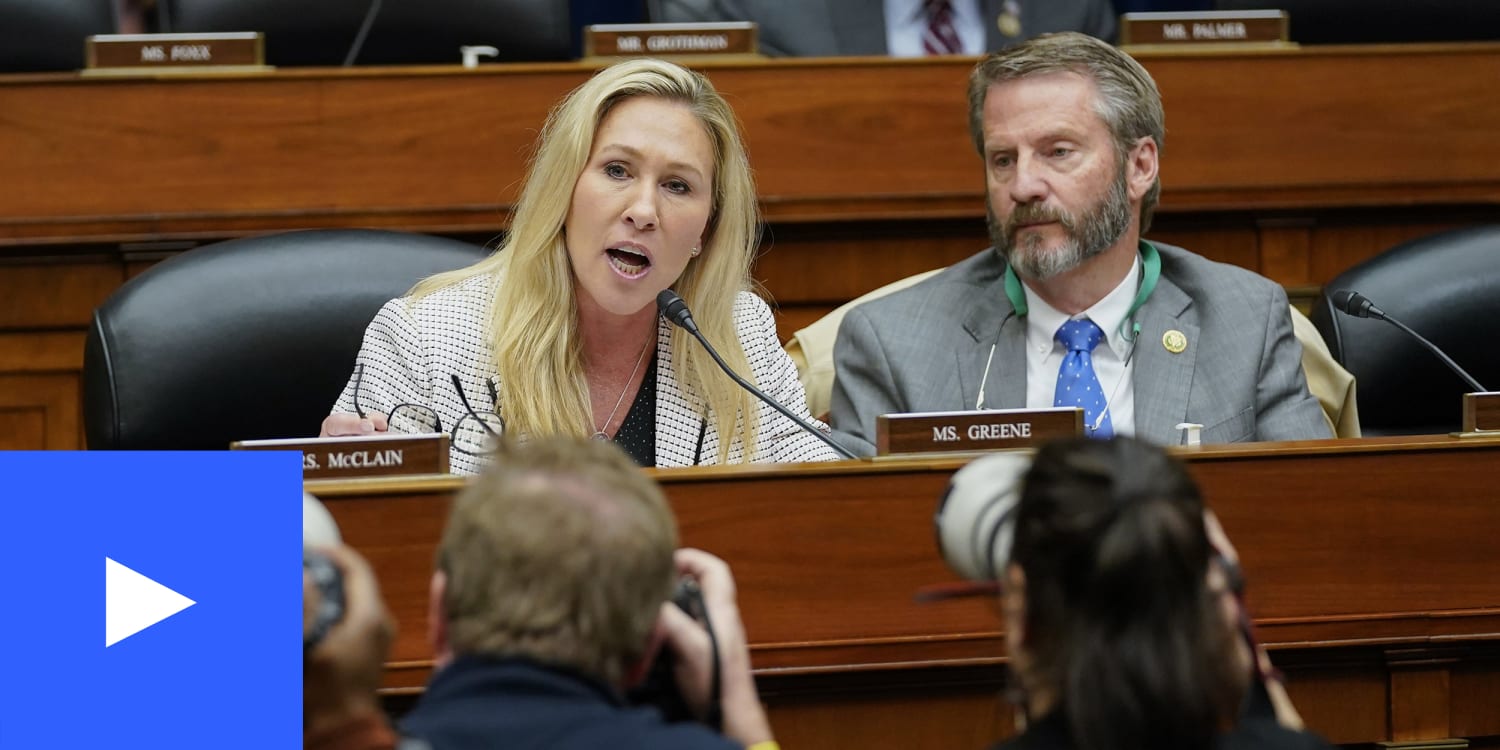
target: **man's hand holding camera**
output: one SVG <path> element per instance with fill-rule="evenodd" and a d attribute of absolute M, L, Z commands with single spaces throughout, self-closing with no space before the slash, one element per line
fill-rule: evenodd
<path fill-rule="evenodd" d="M 394 621 L 385 606 L 374 575 L 366 561 L 347 546 L 310 550 L 308 554 L 324 556 L 336 568 L 342 592 L 342 617 L 320 627 L 315 624 L 324 595 L 313 574 L 304 569 L 304 636 L 316 635 L 308 642 L 304 665 L 304 741 L 308 747 L 361 746 L 353 744 L 339 745 L 351 735 L 394 740 L 375 695 L 381 683 L 384 664 L 394 633 Z"/>
<path fill-rule="evenodd" d="M 658 626 L 665 640 L 663 648 L 670 648 L 676 659 L 675 678 L 683 697 L 698 716 L 707 718 L 711 711 L 714 667 L 713 644 L 717 642 L 721 683 L 719 687 L 724 735 L 749 747 L 772 740 L 772 733 L 751 673 L 747 638 L 737 605 L 735 584 L 728 565 L 713 554 L 694 549 L 678 549 L 673 557 L 679 574 L 696 580 L 713 632 L 713 639 L 703 626 L 671 602 L 663 603 Z"/>

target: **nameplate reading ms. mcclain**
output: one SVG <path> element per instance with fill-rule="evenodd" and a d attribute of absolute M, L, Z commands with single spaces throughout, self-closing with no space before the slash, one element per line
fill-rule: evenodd
<path fill-rule="evenodd" d="M 985 451 L 1026 447 L 1056 438 L 1080 435 L 1083 431 L 1083 410 L 1075 407 L 1060 408 L 916 413 L 880 415 L 876 421 L 876 452 L 878 456 Z"/>
<path fill-rule="evenodd" d="M 449 435 L 441 433 L 419 435 L 395 434 L 349 437 L 257 440 L 240 441 L 230 444 L 233 449 L 258 450 L 297 450 L 303 453 L 304 479 L 345 478 L 363 476 L 448 474 Z"/>
<path fill-rule="evenodd" d="M 223 33 L 191 33 L 96 35 L 88 37 L 86 43 L 86 72 L 125 74 L 222 70 L 239 71 L 268 69 L 264 64 L 264 36 L 258 32 L 227 32 Z"/>
<path fill-rule="evenodd" d="M 1288 17 L 1286 12 L 1277 10 L 1250 10 L 1240 11 L 1166 12 L 1128 13 L 1121 16 L 1120 40 L 1121 46 L 1175 47 L 1189 45 L 1195 47 L 1229 45 L 1288 46 Z"/>
<path fill-rule="evenodd" d="M 757 24 L 750 22 L 718 22 L 712 23 L 615 24 L 592 25 L 585 28 L 584 57 L 656 56 L 693 56 L 752 55 L 758 53 Z"/>

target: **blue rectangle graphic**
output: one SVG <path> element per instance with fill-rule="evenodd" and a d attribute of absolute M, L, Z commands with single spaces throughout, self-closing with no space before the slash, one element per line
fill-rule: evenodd
<path fill-rule="evenodd" d="M 6 613 L 0 619 L 0 659 L 8 668 L 0 686 L 0 748 L 296 748 L 301 738 L 301 458 L 294 452 L 0 452 L 0 475 L 4 475 L 0 583 Z M 114 644 L 106 647 L 106 600 L 113 605 Z M 181 610 L 122 638 L 173 603 Z M 111 589 L 106 591 L 106 558 L 112 560 Z"/>

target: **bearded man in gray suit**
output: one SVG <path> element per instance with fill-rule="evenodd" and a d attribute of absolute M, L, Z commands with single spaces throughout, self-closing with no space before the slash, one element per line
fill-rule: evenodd
<path fill-rule="evenodd" d="M 761 51 L 771 56 L 921 56 L 921 32 L 927 21 L 927 0 L 770 0 L 649 0 L 651 20 L 665 22 L 753 21 L 759 24 L 758 37 Z M 1113 42 L 1116 32 L 1116 16 L 1110 0 L 950 0 L 951 18 L 966 55 L 999 50 L 1027 38 L 1050 32 L 1079 31 Z"/>
<path fill-rule="evenodd" d="M 856 307 L 843 320 L 835 347 L 836 375 L 830 407 L 835 435 L 855 452 L 873 453 L 877 414 L 1082 405 L 1090 435 L 1131 434 L 1161 444 L 1177 444 L 1179 423 L 1200 423 L 1203 443 L 1331 438 L 1318 403 L 1308 392 L 1284 292 L 1279 285 L 1242 268 L 1210 261 L 1183 249 L 1141 240 L 1159 196 L 1158 158 L 1164 136 L 1164 118 L 1158 88 L 1141 65 L 1111 46 L 1085 35 L 1068 33 L 1042 36 L 981 61 L 970 77 L 970 133 L 984 161 L 992 247 L 916 285 Z"/>

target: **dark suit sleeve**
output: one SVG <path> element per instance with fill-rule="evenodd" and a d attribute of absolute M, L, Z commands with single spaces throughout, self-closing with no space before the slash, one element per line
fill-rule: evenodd
<path fill-rule="evenodd" d="M 1320 404 L 1309 392 L 1303 370 L 1301 345 L 1294 335 L 1286 296 L 1280 285 L 1271 285 L 1265 324 L 1266 328 L 1256 398 L 1256 440 L 1264 441 L 1332 438 Z"/>
<path fill-rule="evenodd" d="M 830 419 L 836 440 L 858 455 L 873 455 L 875 451 L 875 420 L 878 415 L 908 410 L 895 385 L 885 348 L 873 323 L 861 306 L 853 309 L 843 318 L 834 347 L 835 377 L 832 390 Z"/>
<path fill-rule="evenodd" d="M 1117 19 L 1113 3 L 1108 0 L 1089 0 L 1090 4 L 1088 24 L 1081 31 L 1097 38 L 1113 43 L 1117 41 Z"/>
<path fill-rule="evenodd" d="M 752 10 L 757 4 L 747 4 L 741 0 L 650 0 L 651 21 L 679 23 L 726 22 L 750 21 L 759 24 L 758 48 L 761 53 L 771 57 L 790 56 L 789 48 L 793 45 L 785 45 L 777 32 L 779 25 L 769 23 L 772 19 L 761 17 L 766 10 Z"/>

